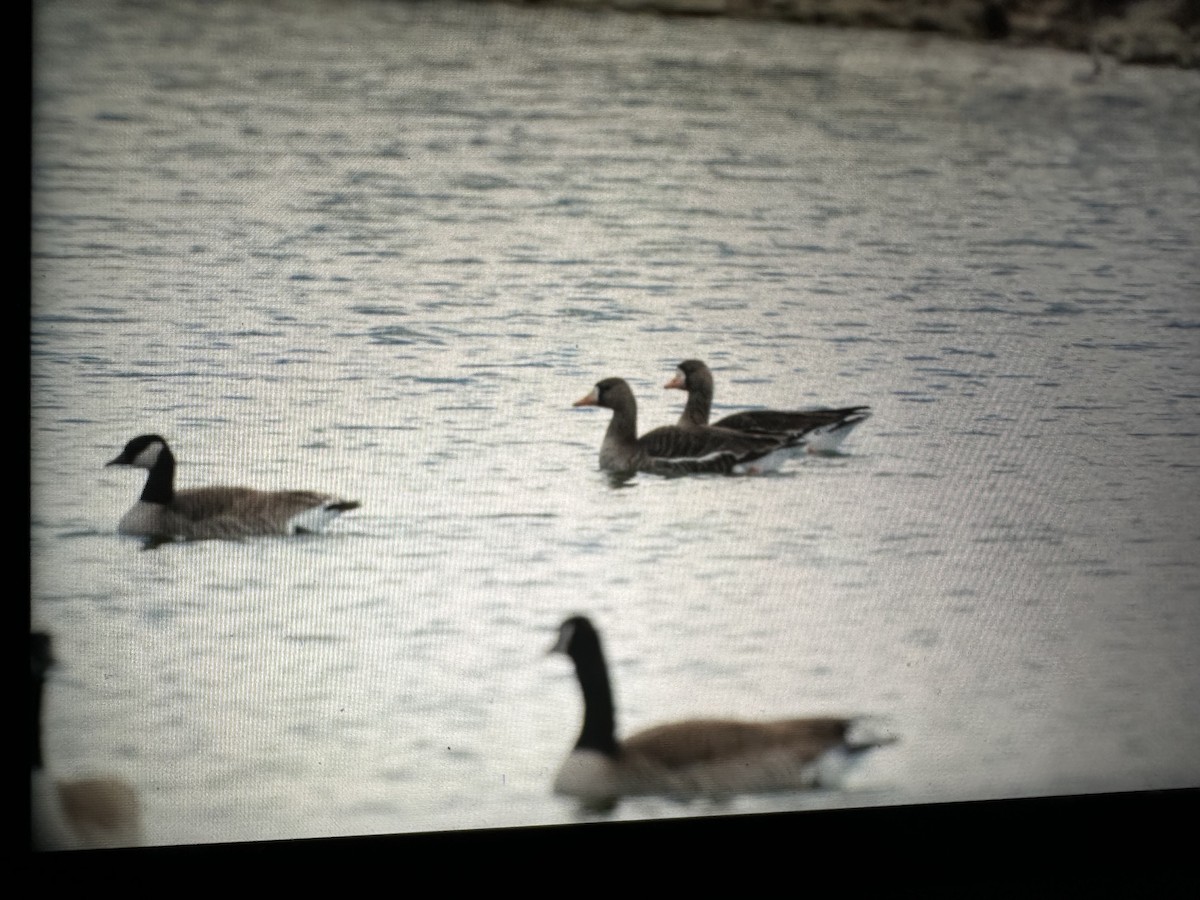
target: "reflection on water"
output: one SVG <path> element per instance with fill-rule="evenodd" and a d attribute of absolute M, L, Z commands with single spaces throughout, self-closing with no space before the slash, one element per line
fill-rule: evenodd
<path fill-rule="evenodd" d="M 579 727 L 579 701 L 570 668 L 543 655 L 564 616 L 586 611 L 609 637 L 622 732 L 693 715 L 882 714 L 901 738 L 842 790 L 736 798 L 716 807 L 647 798 L 620 804 L 619 819 L 1195 785 L 1200 724 L 1189 712 L 1200 681 L 1195 658 L 1200 358 L 1197 73 L 1128 68 L 1085 83 L 1086 58 L 882 34 L 438 4 L 159 4 L 42 4 L 36 32 L 33 252 L 33 623 L 54 631 L 60 659 L 46 719 L 59 769 L 120 768 L 143 788 L 150 839 L 170 843 L 570 822 L 581 814 L 548 788 Z M 606 421 L 569 405 L 603 376 L 630 381 L 644 429 L 677 420 L 682 398 L 660 386 L 687 357 L 705 358 L 718 378 L 714 410 L 869 404 L 875 412 L 834 457 L 799 460 L 766 478 L 632 478 L 615 491 L 595 463 Z M 133 433 L 164 433 L 180 458 L 179 484 L 328 485 L 365 505 L 321 537 L 175 545 L 144 553 L 114 530 L 141 486 L 102 467 Z"/>

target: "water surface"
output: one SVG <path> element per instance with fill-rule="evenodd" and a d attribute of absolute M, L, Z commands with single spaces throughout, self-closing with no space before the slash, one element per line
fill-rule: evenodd
<path fill-rule="evenodd" d="M 33 625 L 54 631 L 59 658 L 46 722 L 50 759 L 62 771 L 122 771 L 142 788 L 150 840 L 163 844 L 577 822 L 589 817 L 548 789 L 579 725 L 579 696 L 567 661 L 543 653 L 566 614 L 591 614 L 607 639 L 623 731 L 690 715 L 882 714 L 901 737 L 841 790 L 742 798 L 723 803 L 623 802 L 613 818 L 805 809 L 1185 786 L 1200 783 L 1198 488 L 1200 481 L 1200 81 L 1196 73 L 1126 67 L 1091 81 L 1086 57 L 903 35 L 453 4 L 163 3 L 44 3 L 36 10 L 33 203 Z M 645 428 L 677 419 L 683 397 L 660 387 L 686 357 L 706 358 L 717 378 L 716 409 L 871 404 L 874 414 L 836 457 L 806 459 L 769 478 L 639 478 L 616 490 L 596 468 L 607 412 L 570 408 L 602 376 L 628 378 Z M 102 464 L 142 432 L 166 434 L 180 460 L 179 483 L 321 488 L 363 500 L 325 536 L 141 548 L 114 532 L 142 479 Z"/>

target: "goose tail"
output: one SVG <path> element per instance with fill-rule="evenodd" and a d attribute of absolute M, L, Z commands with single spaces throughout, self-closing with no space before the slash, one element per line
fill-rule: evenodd
<path fill-rule="evenodd" d="M 881 719 L 870 717 L 862 717 L 850 721 L 845 738 L 845 750 L 852 756 L 857 756 L 871 750 L 898 742 L 900 737 L 893 731 Z"/>
<path fill-rule="evenodd" d="M 806 433 L 808 452 L 812 454 L 836 454 L 845 438 L 860 424 L 871 417 L 871 413 L 867 407 L 861 407 L 851 411 L 848 415 L 834 423 L 816 428 Z"/>

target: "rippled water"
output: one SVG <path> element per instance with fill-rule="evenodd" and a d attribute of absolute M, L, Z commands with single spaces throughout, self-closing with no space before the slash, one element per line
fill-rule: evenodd
<path fill-rule="evenodd" d="M 720 806 L 645 799 L 620 805 L 616 818 L 873 805 L 1200 784 L 1197 639 L 1200 634 L 1200 162 L 1198 74 L 1129 67 L 1089 82 L 1086 57 L 884 34 L 813 30 L 769 24 L 408 3 L 44 3 L 36 7 L 33 236 L 33 625 L 53 630 L 62 663 L 53 681 L 46 735 L 58 769 L 123 771 L 142 788 L 150 840 L 162 844 L 570 822 L 586 817 L 548 787 L 579 726 L 579 697 L 567 662 L 543 654 L 565 614 L 589 612 L 606 636 L 624 730 L 691 715 L 884 714 L 902 742 L 877 754 L 844 790 L 736 799 Z M 636 389 L 644 428 L 675 420 L 683 398 L 660 388 L 681 358 L 704 357 L 717 375 L 717 407 L 871 404 L 875 413 L 836 457 L 807 459 L 770 478 L 638 479 L 616 490 L 596 468 L 607 412 L 570 408 L 602 376 L 623 375 Z M 142 479 L 104 466 L 132 435 L 162 432 L 180 457 L 179 483 L 321 488 L 364 501 L 326 536 L 140 548 L 114 532 Z"/>

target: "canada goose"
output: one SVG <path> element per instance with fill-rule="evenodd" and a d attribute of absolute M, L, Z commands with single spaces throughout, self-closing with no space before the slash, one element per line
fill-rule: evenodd
<path fill-rule="evenodd" d="M 871 416 L 868 405 L 836 409 L 819 408 L 795 411 L 755 410 L 734 414 L 712 423 L 713 427 L 725 428 L 752 434 L 804 434 L 809 453 L 834 453 L 853 428 Z M 682 428 L 708 427 L 714 390 L 712 373 L 703 361 L 691 359 L 680 363 L 674 376 L 664 387 L 687 391 L 687 402 L 678 424 Z"/>
<path fill-rule="evenodd" d="M 34 850 L 49 850 L 136 846 L 143 842 L 139 802 L 136 790 L 125 781 L 110 777 L 99 777 L 55 782 L 45 773 L 42 749 L 42 710 L 45 679 L 53 660 L 49 634 L 31 633 L 31 843 Z"/>
<path fill-rule="evenodd" d="M 804 438 L 798 435 L 755 435 L 708 427 L 682 428 L 675 426 L 663 426 L 638 437 L 636 401 L 627 382 L 619 378 L 607 378 L 597 383 L 590 393 L 573 404 L 577 406 L 593 405 L 611 409 L 613 414 L 600 449 L 600 468 L 606 471 L 619 473 L 641 471 L 667 475 L 710 473 L 731 474 L 756 474 L 774 470 L 788 457 L 804 450 Z"/>
<path fill-rule="evenodd" d="M 360 507 L 359 502 L 310 491 L 261 491 L 243 487 L 212 487 L 178 490 L 174 488 L 175 459 L 165 439 L 158 435 L 142 435 L 129 441 L 120 455 L 107 464 L 149 469 L 149 474 L 139 501 L 120 519 L 119 533 L 145 537 L 155 541 L 211 539 L 215 538 L 234 539 L 249 536 L 319 532 L 340 513 Z"/>
<path fill-rule="evenodd" d="M 578 741 L 557 775 L 554 792 L 578 798 L 588 805 L 609 806 L 621 795 L 664 794 L 685 797 L 790 790 L 835 785 L 848 766 L 868 750 L 896 740 L 893 736 L 854 735 L 859 720 L 827 717 L 757 722 L 716 719 L 699 719 L 661 725 L 638 733 L 620 742 L 616 737 L 614 701 L 599 635 L 588 617 L 576 616 L 564 620 L 552 652 L 563 652 L 572 659 L 583 695 L 585 717 Z"/>

